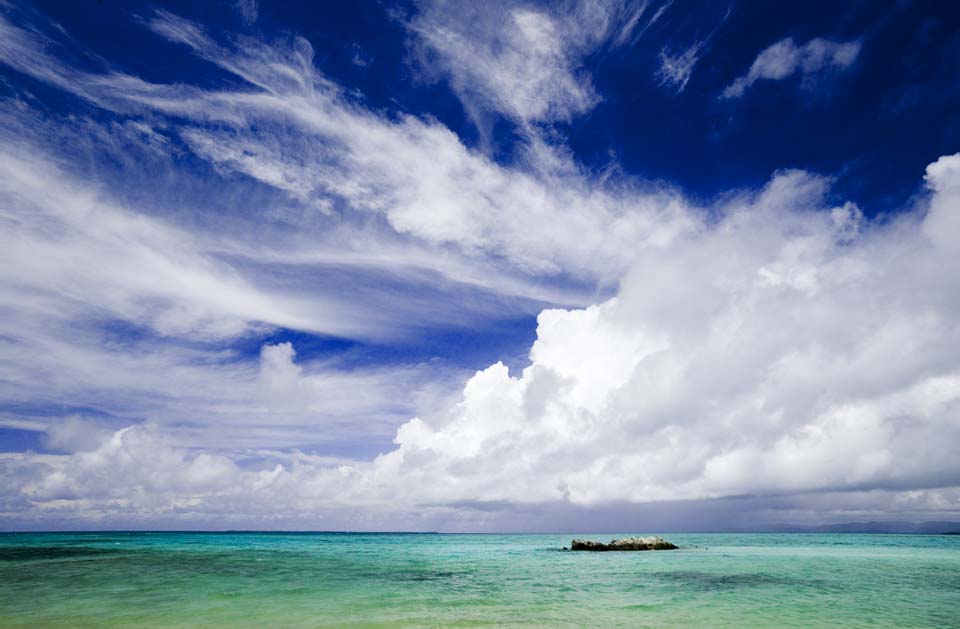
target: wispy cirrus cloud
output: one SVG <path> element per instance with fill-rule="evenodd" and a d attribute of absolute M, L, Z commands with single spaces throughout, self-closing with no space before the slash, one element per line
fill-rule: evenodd
<path fill-rule="evenodd" d="M 151 29 L 251 83 L 253 90 L 203 90 L 187 85 L 156 85 L 125 74 L 91 74 L 64 66 L 44 52 L 42 42 L 8 25 L 12 50 L 6 61 L 27 74 L 49 82 L 111 110 L 130 114 L 144 109 L 189 121 L 173 123 L 173 129 L 190 149 L 223 170 L 242 173 L 325 211 L 333 200 L 344 202 L 349 209 L 382 214 L 393 230 L 440 246 L 454 245 L 468 255 L 493 254 L 505 258 L 524 271 L 541 274 L 566 273 L 612 280 L 625 268 L 627 247 L 607 247 L 609 237 L 636 243 L 657 243 L 683 229 L 688 220 L 679 198 L 668 190 L 637 191 L 598 187 L 559 149 L 533 136 L 519 168 L 504 167 L 471 150 L 441 125 L 407 116 L 393 121 L 361 109 L 311 66 L 312 49 L 304 39 L 273 47 L 251 40 L 236 40 L 232 49 L 216 43 L 201 27 L 162 11 L 146 22 Z M 605 13 L 593 18 L 606 28 Z M 551 220 L 562 213 L 564 221 Z"/>
<path fill-rule="evenodd" d="M 735 79 L 722 93 L 722 97 L 728 99 L 739 98 L 759 80 L 782 80 L 799 73 L 805 83 L 812 83 L 820 74 L 833 70 L 845 70 L 853 64 L 859 54 L 862 44 L 860 40 L 844 42 L 831 41 L 823 38 L 815 38 L 802 45 L 797 45 L 792 38 L 786 38 L 761 51 L 746 74 Z"/>
<path fill-rule="evenodd" d="M 625 6 L 622 23 L 613 41 L 615 46 L 621 46 L 634 43 L 642 37 L 646 31 L 655 25 L 672 5 L 674 0 L 667 0 L 655 8 L 649 0 Z"/>
<path fill-rule="evenodd" d="M 259 14 L 259 4 L 258 0 L 236 0 L 235 5 L 236 10 L 242 21 L 247 25 L 253 24 L 257 21 Z"/>
<path fill-rule="evenodd" d="M 266 126 L 261 135 L 231 125 L 226 129 L 192 128 L 184 132 L 185 140 L 201 157 L 303 195 L 308 185 L 318 192 L 341 198 L 354 210 L 382 212 L 395 230 L 438 244 L 455 244 L 467 253 L 495 253 L 528 272 L 585 274 L 597 277 L 616 275 L 625 261 L 607 258 L 610 253 L 620 256 L 627 248 L 605 246 L 609 238 L 625 238 L 634 243 L 657 242 L 686 225 L 685 210 L 669 190 L 632 191 L 594 186 L 585 172 L 554 147 L 536 137 L 530 139 L 525 159 L 515 168 L 505 167 L 464 146 L 449 130 L 437 124 L 406 116 L 392 122 L 359 109 L 311 69 L 291 84 L 288 80 L 302 72 L 302 55 L 309 55 L 307 42 L 298 42 L 289 53 L 294 59 L 273 83 L 278 51 L 261 52 L 258 45 L 248 45 L 233 55 L 196 32 L 196 27 L 161 14 L 150 24 L 157 32 L 189 46 L 213 62 L 260 85 L 265 93 L 250 94 L 213 92 L 202 96 L 214 102 L 232 102 L 239 116 L 281 120 L 298 128 L 292 155 L 284 155 L 283 128 Z M 597 239 L 585 238 L 585 234 L 598 234 Z M 564 221 L 551 220 L 563 214 Z"/>
<path fill-rule="evenodd" d="M 673 87 L 678 94 L 684 90 L 692 75 L 694 67 L 699 60 L 701 51 L 705 42 L 700 41 L 695 43 L 685 50 L 677 54 L 670 54 L 665 50 L 661 51 L 659 58 L 660 66 L 657 75 L 661 86 L 667 85 Z"/>
<path fill-rule="evenodd" d="M 569 119 L 590 109 L 599 99 L 588 75 L 581 69 L 582 57 L 599 42 L 606 30 L 606 16 L 601 5 L 579 5 L 570 12 L 499 2 L 480 8 L 469 4 L 436 2 L 427 4 L 408 25 L 423 44 L 429 69 L 443 68 L 461 99 L 469 108 L 493 110 L 521 123 Z"/>
<path fill-rule="evenodd" d="M 656 72 L 655 76 L 660 86 L 664 86 L 674 89 L 677 94 L 683 92 L 692 76 L 695 66 L 711 47 L 716 34 L 729 17 L 734 8 L 731 4 L 706 35 L 696 39 L 690 44 L 678 49 L 671 46 L 663 47 L 658 56 L 659 67 Z"/>
<path fill-rule="evenodd" d="M 407 25 L 416 37 L 424 71 L 446 77 L 475 121 L 492 111 L 524 126 L 570 120 L 589 111 L 602 99 L 582 64 L 589 55 L 635 42 L 647 29 L 658 21 L 672 2 L 666 2 L 654 8 L 646 1 L 603 0 L 538 6 L 520 2 L 500 1 L 484 5 L 482 9 L 467 3 L 423 2 L 418 13 Z"/>

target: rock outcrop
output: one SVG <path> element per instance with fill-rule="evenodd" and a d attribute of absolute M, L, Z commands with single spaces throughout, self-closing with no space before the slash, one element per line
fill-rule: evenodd
<path fill-rule="evenodd" d="M 658 536 L 650 536 L 648 537 L 633 537 L 617 540 L 613 540 L 608 544 L 587 540 L 581 540 L 577 539 L 572 541 L 570 550 L 597 551 L 631 551 L 654 550 L 664 550 L 677 549 L 677 546 Z"/>

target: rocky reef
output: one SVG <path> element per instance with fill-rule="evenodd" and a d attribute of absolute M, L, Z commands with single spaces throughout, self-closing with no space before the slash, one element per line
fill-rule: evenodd
<path fill-rule="evenodd" d="M 651 536 L 647 537 L 633 537 L 621 539 L 615 539 L 607 544 L 600 542 L 576 539 L 571 542 L 570 550 L 579 551 L 632 551 L 655 550 L 664 550 L 677 549 L 677 546 L 658 536 Z"/>

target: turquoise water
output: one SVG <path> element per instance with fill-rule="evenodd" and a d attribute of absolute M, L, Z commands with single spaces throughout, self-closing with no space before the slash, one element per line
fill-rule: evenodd
<path fill-rule="evenodd" d="M 398 626 L 475 625 L 679 627 L 684 626 L 854 627 L 909 626 L 941 627 L 960 626 L 960 537 L 860 535 L 668 535 L 682 550 L 615 553 L 564 552 L 571 535 L 507 535 L 90 533 L 86 534 L 0 534 L 0 627 L 84 626 Z"/>

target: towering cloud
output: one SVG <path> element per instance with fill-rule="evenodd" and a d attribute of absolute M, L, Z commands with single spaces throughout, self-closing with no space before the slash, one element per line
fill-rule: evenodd
<path fill-rule="evenodd" d="M 414 419 L 398 431 L 399 449 L 377 463 L 433 499 L 539 500 L 564 499 L 585 503 L 624 498 L 638 500 L 876 489 L 932 490 L 955 483 L 960 474 L 951 446 L 960 436 L 960 373 L 955 357 L 960 341 L 960 284 L 954 272 L 960 243 L 954 226 L 960 211 L 956 155 L 930 165 L 927 177 L 933 191 L 927 214 L 913 213 L 885 226 L 864 222 L 856 205 L 823 206 L 827 181 L 799 172 L 780 173 L 760 192 L 722 208 L 719 222 L 666 248 L 643 253 L 623 281 L 617 298 L 584 310 L 542 312 L 529 367 L 513 377 L 500 363 L 478 373 L 465 387 L 463 399 L 446 424 L 434 427 Z"/>

